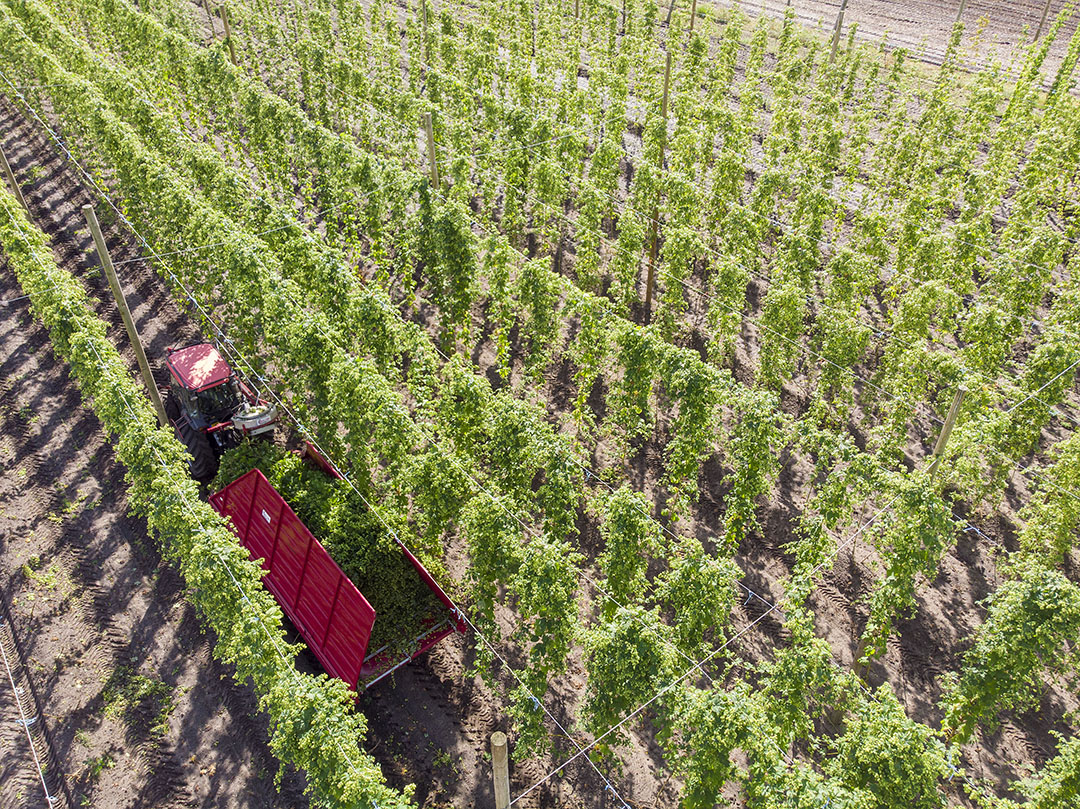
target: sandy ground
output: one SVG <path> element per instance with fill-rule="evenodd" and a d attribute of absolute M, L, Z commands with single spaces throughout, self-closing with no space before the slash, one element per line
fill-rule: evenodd
<path fill-rule="evenodd" d="M 877 43 L 886 42 L 889 47 L 903 47 L 931 64 L 940 64 L 951 30 L 961 6 L 961 0 L 856 0 L 848 2 L 844 14 L 843 37 L 847 36 L 851 26 L 857 26 L 857 39 Z M 966 27 L 961 42 L 965 63 L 974 66 L 989 65 L 996 59 L 1006 66 L 1013 62 L 1017 43 L 1030 40 L 1037 32 L 1046 0 L 964 0 L 963 12 L 960 18 Z M 840 0 L 794 0 L 791 4 L 799 20 L 810 27 L 820 27 L 827 32 L 832 31 L 840 9 Z M 737 4 L 745 13 L 782 17 L 786 8 L 785 0 L 733 0 L 732 4 L 716 3 L 719 8 Z M 1047 65 L 1052 71 L 1059 65 L 1077 25 L 1075 15 L 1062 29 L 1048 53 Z M 1050 0 L 1048 14 L 1043 33 L 1048 31 L 1055 17 L 1066 6 L 1066 0 Z"/>

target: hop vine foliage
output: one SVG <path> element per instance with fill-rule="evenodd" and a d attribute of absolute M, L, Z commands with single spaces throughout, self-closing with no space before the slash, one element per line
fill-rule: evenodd
<path fill-rule="evenodd" d="M 614 615 L 586 631 L 584 639 L 586 669 L 589 674 L 589 686 L 582 712 L 587 730 L 599 736 L 614 728 L 633 710 L 647 701 L 672 679 L 676 669 L 674 653 L 665 642 L 665 636 L 656 612 L 637 607 L 619 608 Z M 598 747 L 601 751 L 608 750 L 627 738 L 625 728 L 612 731 Z"/>
<path fill-rule="evenodd" d="M 1080 485 L 1080 433 L 1075 433 L 1052 448 L 1054 462 L 1020 515 L 1024 522 L 1019 538 L 1022 556 L 1050 568 L 1059 567 L 1065 556 L 1076 544 L 1076 532 L 1080 522 L 1080 502 L 1072 494 Z"/>
<path fill-rule="evenodd" d="M 880 809 L 902 805 L 927 809 L 945 806 L 946 800 L 940 789 L 940 784 L 953 770 L 947 759 L 946 748 L 929 727 L 910 722 L 890 688 L 885 684 L 878 689 L 874 700 L 860 703 L 847 719 L 843 734 L 835 742 L 836 753 L 827 766 L 827 772 L 854 790 L 859 791 L 866 796 L 865 806 Z"/>
<path fill-rule="evenodd" d="M 1080 657 L 1073 644 L 1080 631 L 1080 589 L 1060 573 L 1027 563 L 1018 573 L 1017 577 L 1004 582 L 989 598 L 987 619 L 977 634 L 975 645 L 965 655 L 965 664 L 959 676 L 951 677 L 942 701 L 947 713 L 942 725 L 948 734 L 961 742 L 969 740 L 978 724 L 994 725 L 1000 711 L 1023 711 L 1035 706 L 1043 692 L 1043 676 L 1046 671 L 1074 676 Z"/>
<path fill-rule="evenodd" d="M 657 595 L 661 602 L 674 612 L 674 641 L 683 654 L 694 657 L 704 656 L 719 643 L 729 625 L 736 592 L 735 583 L 743 573 L 733 560 L 725 556 L 710 555 L 700 542 L 686 538 L 669 550 L 669 569 L 658 578 Z"/>
<path fill-rule="evenodd" d="M 187 475 L 186 451 L 170 430 L 158 427 L 155 413 L 106 335 L 105 323 L 93 314 L 81 285 L 57 265 L 45 236 L 26 219 L 22 209 L 7 190 L 0 194 L 0 242 L 21 286 L 31 297 L 32 309 L 49 331 L 56 352 L 70 363 L 82 392 L 107 431 L 115 437 L 118 457 L 127 469 L 130 503 L 160 540 L 165 556 L 179 567 L 200 617 L 215 634 L 214 656 L 234 666 L 238 684 L 251 679 L 261 707 L 270 717 L 270 745 L 276 756 L 306 771 L 311 796 L 328 806 L 405 807 L 411 805 L 411 789 L 405 795 L 387 787 L 378 766 L 360 747 L 367 726 L 362 715 L 351 710 L 353 695 L 339 679 L 298 673 L 292 661 L 298 647 L 285 641 L 280 609 L 262 585 L 260 570 L 217 513 L 198 497 L 197 485 Z"/>
<path fill-rule="evenodd" d="M 1030 799 L 1027 805 L 1035 809 L 1048 809 L 1059 806 L 1067 806 L 1080 799 L 1080 738 L 1076 737 L 1069 739 L 1059 736 L 1059 745 L 1057 754 L 1042 772 L 1022 783 L 1021 788 Z"/>
<path fill-rule="evenodd" d="M 533 691 L 562 667 L 582 621 L 595 620 L 593 669 L 603 671 L 604 636 L 630 640 L 654 663 L 662 648 L 696 655 L 725 637 L 738 570 L 730 556 L 745 543 L 786 451 L 807 453 L 815 468 L 796 541 L 784 621 L 794 640 L 772 669 L 748 674 L 777 708 L 743 688 L 707 691 L 686 716 L 726 723 L 718 730 L 680 725 L 675 694 L 656 713 L 663 732 L 691 739 L 702 760 L 685 762 L 689 805 L 712 805 L 730 774 L 754 806 L 877 806 L 883 801 L 932 802 L 936 763 L 914 755 L 920 734 L 883 694 L 863 704 L 807 631 L 804 605 L 841 532 L 862 506 L 900 494 L 876 540 L 885 569 L 870 598 L 869 654 L 875 654 L 951 542 L 947 499 L 919 490 L 918 475 L 882 474 L 905 456 L 922 400 L 939 416 L 956 386 L 974 371 L 1002 382 L 976 391 L 950 446 L 948 482 L 973 501 L 990 500 L 1004 485 L 1011 457 L 1037 446 L 1051 412 L 1072 390 L 1077 309 L 1059 280 L 1074 276 L 1076 113 L 1066 94 L 1080 49 L 1075 37 L 1048 94 L 1039 91 L 1046 41 L 1028 47 L 1015 87 L 995 68 L 960 81 L 960 30 L 953 30 L 944 68 L 925 94 L 898 50 L 886 61 L 851 37 L 833 65 L 786 13 L 773 60 L 767 24 L 702 16 L 695 36 L 674 46 L 674 99 L 667 129 L 658 113 L 663 12 L 654 1 L 629 0 L 625 14 L 585 0 L 580 20 L 563 7 L 484 1 L 474 8 L 418 6 L 401 15 L 391 4 L 318 0 L 302 8 L 269 0 L 233 4 L 240 70 L 218 49 L 198 47 L 186 7 L 163 0 L 146 15 L 125 0 L 21 0 L 0 5 L 0 45 L 7 65 L 63 123 L 67 141 L 96 177 L 104 178 L 158 250 L 232 242 L 200 260 L 176 260 L 185 283 L 235 327 L 233 337 L 264 371 L 279 367 L 295 382 L 288 403 L 379 502 L 387 520 L 438 565 L 445 542 L 464 537 L 479 627 L 494 634 L 496 601 L 513 604 Z M 698 473 L 710 458 L 726 468 L 718 551 L 694 541 L 667 542 L 627 487 L 608 499 L 585 485 L 576 462 L 613 437 L 617 464 L 641 449 L 663 451 L 658 510 L 671 525 L 703 508 Z M 577 616 L 575 539 L 583 506 L 599 516 L 604 546 L 599 568 L 632 612 Z M 1072 507 L 1040 487 L 1021 539 L 1025 558 L 1053 570 L 1074 543 Z M 654 209 L 661 216 L 657 326 L 634 324 Z M 844 786 L 756 738 L 761 729 L 846 765 L 852 781 Z M 524 688 L 510 695 L 522 753 L 543 748 L 542 714 Z M 443 188 L 429 187 L 414 126 L 419 111 L 433 111 Z M 564 370 L 576 386 L 572 424 L 558 424 L 537 393 Z M 889 729 L 911 769 L 888 773 L 874 746 L 876 721 Z M 1047 768 L 1040 796 L 1067 795 L 1074 748 L 1063 745 L 1060 763 Z M 812 733 L 823 704 L 835 704 L 844 732 L 832 746 Z M 990 685 L 973 655 L 959 723 Z M 614 721 L 620 696 L 597 693 L 589 710 Z M 497 372 L 485 379 L 466 358 L 485 353 L 490 336 Z M 836 436 L 870 431 L 868 451 Z M 1052 309 L 1038 330 L 1026 323 L 1048 301 Z M 805 392 L 797 420 L 780 413 Z M 1002 630 L 1002 648 L 1023 639 Z M 730 765 L 733 743 L 747 764 Z M 656 630 L 635 636 L 631 621 Z"/>
<path fill-rule="evenodd" d="M 605 497 L 600 504 L 600 533 L 605 548 L 598 561 L 605 576 L 607 588 L 619 603 L 640 603 L 648 585 L 647 572 L 650 558 L 659 556 L 663 552 L 664 544 L 659 525 L 650 517 L 651 505 L 645 497 L 624 484 Z M 615 602 L 607 601 L 604 609 L 612 613 L 616 609 Z"/>
<path fill-rule="evenodd" d="M 742 417 L 730 437 L 730 447 L 733 469 L 731 478 L 732 486 L 728 499 L 724 525 L 724 541 L 729 549 L 736 549 L 749 532 L 757 526 L 757 499 L 771 489 L 771 480 L 777 469 L 776 448 L 783 434 L 781 430 L 773 397 L 764 393 L 752 392 L 746 395 Z"/>
<path fill-rule="evenodd" d="M 908 614 L 915 608 L 918 577 L 934 578 L 943 555 L 953 542 L 956 528 L 949 500 L 940 494 L 936 482 L 926 472 L 916 472 L 895 482 L 901 504 L 894 515 L 888 516 L 874 538 L 874 542 L 883 559 L 885 570 L 868 598 L 870 614 L 863 636 L 863 647 L 869 657 L 878 657 L 884 653 L 887 639 L 897 618 Z"/>

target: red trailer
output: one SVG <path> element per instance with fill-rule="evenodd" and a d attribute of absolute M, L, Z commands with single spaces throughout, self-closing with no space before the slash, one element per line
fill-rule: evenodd
<path fill-rule="evenodd" d="M 419 576 L 441 603 L 436 611 L 418 621 L 419 631 L 403 657 L 384 646 L 369 653 L 367 648 L 377 613 L 261 472 L 255 468 L 210 497 L 211 506 L 230 520 L 232 529 L 252 555 L 268 571 L 263 581 L 328 673 L 345 681 L 355 691 L 367 688 L 452 633 L 465 631 L 465 621 L 419 560 L 399 541 L 399 547 Z"/>

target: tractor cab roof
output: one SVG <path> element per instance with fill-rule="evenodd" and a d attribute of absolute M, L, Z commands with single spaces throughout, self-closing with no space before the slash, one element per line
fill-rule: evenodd
<path fill-rule="evenodd" d="M 225 382 L 233 375 L 231 369 L 214 346 L 208 343 L 200 343 L 177 349 L 168 349 L 166 363 L 173 378 L 187 390 L 198 392 L 212 388 Z"/>

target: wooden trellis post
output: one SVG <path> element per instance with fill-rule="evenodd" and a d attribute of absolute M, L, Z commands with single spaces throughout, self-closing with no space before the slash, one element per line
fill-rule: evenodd
<path fill-rule="evenodd" d="M 954 24 L 959 24 L 966 7 L 967 0 L 961 0 L 956 17 Z"/>
<path fill-rule="evenodd" d="M 841 35 L 845 12 L 848 0 L 842 0 L 840 8 L 834 29 L 830 52 L 829 63 L 832 64 L 835 60 L 836 55 Z"/>
<path fill-rule="evenodd" d="M 431 112 L 424 112 L 422 118 L 422 122 L 426 132 L 427 147 L 430 171 L 430 178 L 432 187 L 437 190 L 439 187 L 439 177 L 436 158 L 432 116 Z"/>
<path fill-rule="evenodd" d="M 1048 15 L 1050 7 L 1050 0 L 1046 0 L 1043 8 L 1038 26 L 1034 38 L 1036 41 L 1041 37 Z"/>
<path fill-rule="evenodd" d="M 669 50 L 666 55 L 665 71 L 663 89 L 661 114 L 666 122 L 668 115 L 668 107 L 671 69 L 672 63 L 672 55 Z M 665 132 L 665 141 L 666 139 L 666 130 Z"/>
<path fill-rule="evenodd" d="M 83 206 L 82 210 L 89 226 L 99 258 L 120 312 L 125 327 L 135 352 L 142 376 L 152 403 L 162 426 L 169 423 L 158 389 L 154 380 L 142 345 L 104 240 L 93 206 L 88 204 Z"/>
<path fill-rule="evenodd" d="M 422 12 L 422 30 L 423 46 L 425 63 L 430 64 L 430 57 L 428 41 L 428 17 L 427 0 L 420 0 Z"/>
<path fill-rule="evenodd" d="M 15 176 L 4 151 L 0 147 L 0 160 L 2 160 L 2 165 L 6 180 L 11 189 L 13 194 L 26 211 L 29 213 L 29 208 L 27 203 L 16 180 Z"/>
<path fill-rule="evenodd" d="M 211 8 L 210 0 L 203 0 L 203 4 L 207 15 L 208 21 L 211 31 L 211 39 L 216 42 L 216 27 L 214 21 L 214 15 Z"/>
<path fill-rule="evenodd" d="M 223 3 L 219 8 L 223 24 L 225 36 L 229 51 L 231 60 L 234 66 L 238 65 L 234 44 L 227 6 Z"/>
<path fill-rule="evenodd" d="M 646 325 L 650 322 L 652 301 L 655 282 L 655 267 L 658 253 L 660 188 L 658 183 L 652 219 L 652 233 L 649 260 L 647 272 L 643 320 Z M 662 139 L 658 163 L 658 169 L 662 172 L 666 147 L 666 141 L 671 67 L 672 63 L 672 55 L 669 49 L 666 58 L 661 113 L 663 121 Z"/>
<path fill-rule="evenodd" d="M 961 386 L 957 390 L 934 448 L 933 453 L 933 460 L 929 469 L 929 475 L 935 476 L 952 430 L 956 422 L 962 401 L 966 392 L 965 388 Z"/>
<path fill-rule="evenodd" d="M 490 736 L 493 771 L 495 802 L 496 809 L 508 809 L 510 802 L 508 757 L 507 748 L 507 737 L 503 732 L 497 731 Z"/>
<path fill-rule="evenodd" d="M 694 28 L 696 15 L 697 5 L 697 0 L 692 0 L 690 16 L 688 31 L 692 34 Z"/>

